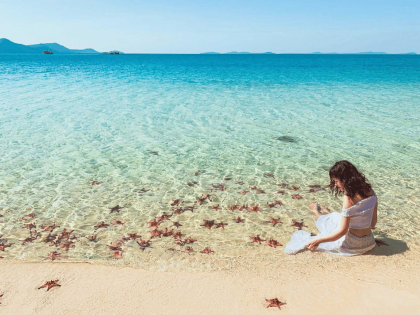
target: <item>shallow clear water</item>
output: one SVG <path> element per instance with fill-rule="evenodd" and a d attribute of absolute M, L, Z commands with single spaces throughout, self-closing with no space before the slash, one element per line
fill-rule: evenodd
<path fill-rule="evenodd" d="M 183 225 L 178 230 L 198 240 L 192 246 L 197 253 L 208 245 L 218 257 L 282 253 L 282 247 L 272 248 L 252 243 L 250 237 L 258 234 L 264 238 L 274 238 L 284 245 L 296 229 L 290 226 L 291 219 L 304 219 L 309 231 L 317 232 L 307 206 L 314 199 L 339 212 L 342 203 L 327 192 L 307 193 L 310 184 L 329 184 L 328 170 L 337 160 L 346 159 L 355 164 L 369 179 L 379 198 L 379 220 L 376 233 L 407 242 L 411 247 L 419 243 L 420 166 L 420 56 L 318 55 L 249 55 L 245 56 L 179 55 L 61 56 L 0 55 L 0 215 L 0 234 L 14 245 L 0 254 L 7 259 L 42 260 L 53 250 L 61 252 L 71 260 L 107 260 L 113 257 L 108 245 L 122 235 L 135 232 L 149 240 L 147 222 L 164 212 L 172 213 L 171 200 L 182 199 L 187 206 L 195 205 L 194 211 L 172 216 Z M 27 213 L 34 213 L 38 232 L 41 225 L 55 222 L 63 228 L 73 229 L 76 236 L 97 234 L 99 241 L 94 243 L 81 236 L 67 253 L 42 241 L 49 234 L 42 231 L 42 237 L 27 245 L 21 245 L 21 240 L 30 236 L 21 219 Z M 170 236 L 151 240 L 152 247 L 142 252 L 134 241 L 124 242 L 122 263 L 152 263 L 157 260 L 169 262 L 186 253 L 168 252 L 167 248 L 183 249 Z M 262 212 L 228 211 L 227 206 L 234 204 L 260 204 Z M 227 222 L 227 227 L 208 230 L 201 226 L 203 219 Z M 117 218 L 126 223 L 95 231 L 94 226 L 102 221 L 109 223 Z M 199 205 L 195 203 L 196 197 L 210 192 L 212 200 Z M 297 192 L 279 188 L 278 182 L 301 187 Z M 263 205 L 274 200 L 280 200 L 285 205 L 272 208 Z M 284 222 L 274 227 L 266 221 L 272 216 Z M 221 182 L 226 186 L 226 191 L 208 190 Z M 120 213 L 110 213 L 109 209 L 117 204 L 124 207 Z M 295 192 L 304 196 L 299 201 L 290 198 Z M 294 142 L 277 140 L 283 136 L 294 138 Z M 239 216 L 245 219 L 245 223 L 235 223 L 233 219 Z M 259 194 L 248 186 L 256 186 L 266 193 Z M 208 205 L 221 205 L 221 210 L 211 210 Z M 274 195 L 276 190 L 285 190 L 285 195 Z M 171 226 L 166 220 L 158 229 Z M 198 182 L 193 188 L 186 184 L 193 181 Z M 239 194 L 243 189 L 251 191 L 245 195 Z M 201 175 L 193 176 L 199 170 L 206 170 Z M 136 192 L 142 188 L 150 189 L 144 193 Z M 100 181 L 99 185 L 91 185 L 91 181 Z M 264 177 L 271 172 L 276 178 Z"/>

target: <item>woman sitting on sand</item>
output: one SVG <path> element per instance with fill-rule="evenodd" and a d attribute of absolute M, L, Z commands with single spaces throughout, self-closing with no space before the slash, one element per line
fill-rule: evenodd
<path fill-rule="evenodd" d="M 371 229 L 374 229 L 377 221 L 377 196 L 363 174 L 359 172 L 355 166 L 347 161 L 343 160 L 336 163 L 329 171 L 331 192 L 336 194 L 335 196 L 343 194 L 343 206 L 342 213 L 334 212 L 331 213 L 327 210 L 323 209 L 324 216 L 319 213 L 317 203 L 313 203 L 309 206 L 316 216 L 316 225 L 321 234 L 312 237 L 310 233 L 300 230 L 293 234 L 290 242 L 286 245 L 285 252 L 290 254 L 294 254 L 306 248 L 312 251 L 323 251 L 343 255 L 360 255 L 365 253 L 375 247 L 375 240 Z"/>

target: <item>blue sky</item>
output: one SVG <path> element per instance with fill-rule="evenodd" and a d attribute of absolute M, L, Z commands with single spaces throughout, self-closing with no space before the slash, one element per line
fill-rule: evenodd
<path fill-rule="evenodd" d="M 103 52 L 116 49 L 129 53 L 197 53 L 209 51 L 227 52 L 235 50 L 239 51 L 262 52 L 269 51 L 280 53 L 340 52 L 383 51 L 390 53 L 411 52 L 420 53 L 420 0 L 346 0 L 318 0 L 260 0 L 256 1 L 220 0 L 179 0 L 175 1 L 163 0 L 113 0 L 36 0 L 11 0 L 0 2 L 0 38 L 7 38 L 17 43 L 28 44 L 56 42 L 71 48 L 93 48 Z"/>

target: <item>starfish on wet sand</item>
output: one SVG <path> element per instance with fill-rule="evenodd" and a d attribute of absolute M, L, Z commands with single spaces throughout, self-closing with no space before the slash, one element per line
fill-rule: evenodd
<path fill-rule="evenodd" d="M 208 207 L 214 210 L 219 210 L 219 204 L 215 206 L 210 206 Z"/>
<path fill-rule="evenodd" d="M 246 220 L 244 219 L 240 219 L 242 218 L 238 217 L 235 219 L 236 223 L 242 223 Z"/>
<path fill-rule="evenodd" d="M 286 303 L 280 301 L 276 298 L 274 299 L 266 299 L 266 301 L 270 303 L 267 307 L 267 308 L 272 307 L 278 307 L 280 310 L 282 305 L 286 305 Z"/>
<path fill-rule="evenodd" d="M 45 243 L 49 243 L 53 241 L 57 238 L 57 234 L 53 234 L 49 233 L 49 235 L 43 240 Z"/>
<path fill-rule="evenodd" d="M 179 208 L 172 209 L 174 210 L 172 211 L 176 214 L 180 214 L 184 213 L 185 210 L 181 207 Z"/>
<path fill-rule="evenodd" d="M 240 206 L 235 204 L 234 205 L 228 206 L 227 210 L 234 211 L 235 210 L 239 210 Z"/>
<path fill-rule="evenodd" d="M 169 230 L 168 228 L 164 228 L 166 229 L 161 230 L 161 235 L 165 237 L 171 236 L 173 233 L 173 229 L 171 229 Z"/>
<path fill-rule="evenodd" d="M 92 180 L 91 185 L 98 185 L 102 182 L 97 181 L 93 181 Z"/>
<path fill-rule="evenodd" d="M 64 251 L 68 251 L 70 249 L 68 248 L 73 248 L 75 247 L 74 242 L 69 241 L 65 241 L 65 242 L 59 244 L 59 246 L 60 248 L 66 250 Z"/>
<path fill-rule="evenodd" d="M 97 241 L 96 237 L 97 239 L 97 234 L 90 236 L 87 237 L 87 239 L 92 242 L 97 242 Z"/>
<path fill-rule="evenodd" d="M 110 222 L 112 223 L 110 224 L 115 225 L 123 225 L 126 223 L 120 220 L 114 220 Z"/>
<path fill-rule="evenodd" d="M 284 204 L 280 201 L 275 200 L 272 202 L 276 205 L 282 206 Z"/>
<path fill-rule="evenodd" d="M 124 250 L 119 249 L 121 250 L 115 250 L 113 253 L 114 259 L 122 259 L 123 251 Z"/>
<path fill-rule="evenodd" d="M 158 237 L 162 238 L 161 237 L 161 231 L 160 231 L 156 229 L 155 230 L 149 231 L 151 235 L 151 238 Z"/>
<path fill-rule="evenodd" d="M 169 220 L 172 216 L 173 214 L 170 215 L 165 212 L 162 212 L 164 213 L 160 216 L 155 217 L 157 218 L 159 222 L 161 222 L 165 220 Z"/>
<path fill-rule="evenodd" d="M 0 244 L 0 250 L 3 251 L 7 248 L 12 246 L 14 244 Z"/>
<path fill-rule="evenodd" d="M 48 225 L 50 226 L 44 225 L 42 225 L 42 229 L 45 231 L 47 231 L 52 232 L 55 228 L 59 228 L 61 226 L 56 226 L 55 223 L 52 225 Z"/>
<path fill-rule="evenodd" d="M 292 226 L 297 227 L 298 230 L 301 230 L 303 226 L 304 227 L 308 227 L 306 225 L 305 226 L 302 219 L 301 222 L 297 222 L 296 220 L 292 220 Z"/>
<path fill-rule="evenodd" d="M 22 217 L 22 220 L 26 221 L 32 219 L 36 217 L 37 216 L 33 213 L 28 214 L 24 215 L 24 217 Z"/>
<path fill-rule="evenodd" d="M 275 226 L 276 224 L 283 223 L 279 220 L 281 219 L 275 219 L 271 217 L 269 221 L 266 222 L 274 224 L 272 225 Z"/>
<path fill-rule="evenodd" d="M 111 243 L 108 247 L 112 250 L 121 250 L 120 246 L 123 245 L 119 242 L 114 242 L 116 241 L 112 242 Z"/>
<path fill-rule="evenodd" d="M 139 235 L 136 234 L 138 233 L 128 233 L 128 237 L 132 240 L 136 240 L 137 238 L 141 238 L 141 236 Z"/>
<path fill-rule="evenodd" d="M 186 244 L 191 244 L 195 242 L 196 241 L 198 240 L 192 238 L 192 237 L 189 238 L 185 239 L 183 242 Z"/>
<path fill-rule="evenodd" d="M 297 194 L 293 194 L 292 197 L 292 199 L 300 199 L 303 197 L 301 195 Z"/>
<path fill-rule="evenodd" d="M 49 260 L 48 259 L 52 261 L 57 260 L 63 259 L 67 257 L 65 257 L 61 256 L 61 253 L 56 252 L 58 251 L 54 251 L 50 253 L 49 253 L 45 259 L 45 260 Z"/>
<path fill-rule="evenodd" d="M 101 222 L 97 225 L 93 227 L 96 229 L 103 228 L 107 228 L 109 225 L 102 221 L 103 222 Z"/>
<path fill-rule="evenodd" d="M 180 199 L 175 199 L 177 200 L 172 200 L 171 202 L 171 206 L 178 206 L 184 202 L 184 201 Z"/>
<path fill-rule="evenodd" d="M 140 240 L 140 243 L 138 240 L 137 243 L 143 251 L 144 251 L 146 247 L 150 247 L 150 240 Z"/>
<path fill-rule="evenodd" d="M 244 195 L 248 193 L 249 191 L 244 190 L 239 193 L 243 195 Z"/>
<path fill-rule="evenodd" d="M 214 224 L 216 225 L 216 228 L 222 227 L 223 230 L 225 228 L 223 227 L 229 224 L 221 222 L 219 223 Z"/>
<path fill-rule="evenodd" d="M 176 239 L 181 239 L 183 235 L 180 231 L 176 232 L 171 235 Z"/>
<path fill-rule="evenodd" d="M 301 188 L 293 185 L 290 187 L 291 190 L 296 191 L 300 189 Z"/>
<path fill-rule="evenodd" d="M 161 221 L 156 221 L 156 219 L 152 220 L 154 221 L 148 222 L 147 221 L 148 227 L 157 227 L 163 222 Z"/>
<path fill-rule="evenodd" d="M 282 244 L 281 244 L 277 241 L 272 239 L 266 242 L 266 243 L 268 246 L 276 248 L 278 246 L 282 246 Z"/>
<path fill-rule="evenodd" d="M 204 220 L 204 224 L 199 226 L 203 226 L 207 228 L 207 229 L 211 229 L 211 227 L 215 224 L 214 221 L 215 220 Z"/>
<path fill-rule="evenodd" d="M 125 208 L 118 205 L 117 205 L 114 207 L 110 208 L 110 213 L 116 212 L 119 213 L 121 209 Z"/>
<path fill-rule="evenodd" d="M 58 279 L 56 280 L 47 281 L 45 284 L 38 288 L 39 289 L 41 289 L 47 287 L 47 291 L 48 291 L 52 288 L 56 286 L 58 287 L 62 286 L 58 284 L 59 280 Z"/>
<path fill-rule="evenodd" d="M 26 228 L 30 230 L 30 229 L 35 228 L 36 228 L 36 224 L 35 223 L 32 223 L 28 224 L 24 224 L 24 228 Z"/>
<path fill-rule="evenodd" d="M 200 250 L 200 253 L 207 254 L 213 253 L 215 252 L 208 247 L 204 248 L 201 252 Z"/>
<path fill-rule="evenodd" d="M 183 225 L 178 222 L 173 222 L 173 225 L 171 226 L 176 226 L 174 227 L 178 228 Z"/>
<path fill-rule="evenodd" d="M 248 210 L 251 212 L 256 212 L 260 211 L 259 205 L 258 204 L 254 206 L 248 206 Z"/>
<path fill-rule="evenodd" d="M 192 187 L 198 184 L 198 182 L 194 181 L 192 182 L 188 182 L 187 184 L 188 186 Z"/>
<path fill-rule="evenodd" d="M 262 239 L 258 236 L 260 235 L 258 235 L 256 236 L 251 237 L 253 242 L 261 244 L 261 242 L 266 241 Z"/>
<path fill-rule="evenodd" d="M 197 200 L 194 202 L 200 205 L 202 205 L 205 200 L 204 198 L 197 197 Z"/>
<path fill-rule="evenodd" d="M 377 239 L 375 239 L 375 242 L 378 247 L 380 247 L 382 245 L 388 246 L 390 245 L 385 242 L 381 240 Z"/>

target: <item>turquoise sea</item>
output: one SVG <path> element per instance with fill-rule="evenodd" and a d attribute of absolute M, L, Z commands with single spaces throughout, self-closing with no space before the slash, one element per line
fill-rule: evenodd
<path fill-rule="evenodd" d="M 145 240 L 151 239 L 147 222 L 164 212 L 172 214 L 171 200 L 184 200 L 180 207 L 195 206 L 194 210 L 176 214 L 159 226 L 160 230 L 167 227 L 198 240 L 190 245 L 178 246 L 173 237 L 153 238 L 144 252 L 133 239 L 122 243 L 123 256 L 117 263 L 154 267 L 181 266 L 185 257 L 195 257 L 187 263 L 194 268 L 200 266 L 203 248 L 211 247 L 213 257 L 241 257 L 248 255 L 285 255 L 282 247 L 273 248 L 253 243 L 250 237 L 258 234 L 264 239 L 274 239 L 285 245 L 296 228 L 291 226 L 291 221 L 304 219 L 308 231 L 317 232 L 307 204 L 315 200 L 335 211 L 341 211 L 341 200 L 322 190 L 311 194 L 309 185 L 325 185 L 329 183 L 328 170 L 337 160 L 350 160 L 367 176 L 379 198 L 379 217 L 376 234 L 404 241 L 412 249 L 420 244 L 418 225 L 420 221 L 420 57 L 408 55 L 107 55 L 0 55 L 0 232 L 4 244 L 14 244 L 0 253 L 4 258 L 37 261 L 44 260 L 51 251 L 58 251 L 70 261 L 114 261 L 113 251 L 107 246 L 128 233 L 138 233 Z M 49 234 L 41 226 L 55 223 L 60 226 L 52 234 L 71 228 L 75 237 L 68 251 L 44 241 Z M 227 210 L 233 204 L 260 205 L 260 212 Z M 22 240 L 30 237 L 30 230 L 23 226 L 33 221 L 41 235 L 22 246 Z M 223 228 L 203 228 L 203 220 L 229 223 Z M 200 205 L 194 201 L 203 194 L 212 195 Z M 275 226 L 266 222 L 271 216 L 284 222 Z M 266 202 L 280 201 L 284 204 L 270 209 Z M 296 191 L 276 185 L 283 183 L 298 186 Z M 95 230 L 94 226 L 103 221 L 110 226 Z M 182 251 L 188 246 L 195 250 L 190 256 Z M 116 205 L 123 207 L 119 213 L 109 211 Z M 97 234 L 97 242 L 90 242 L 87 237 Z M 112 220 L 122 220 L 123 225 L 111 225 Z M 302 199 L 292 199 L 292 194 L 300 194 Z M 176 229 L 170 220 L 183 225 Z M 243 223 L 233 221 L 238 217 L 245 219 Z M 219 211 L 208 208 L 219 204 Z M 262 193 L 249 187 L 256 186 Z M 282 189 L 285 194 L 274 194 Z M 23 216 L 34 213 L 34 218 Z"/>

